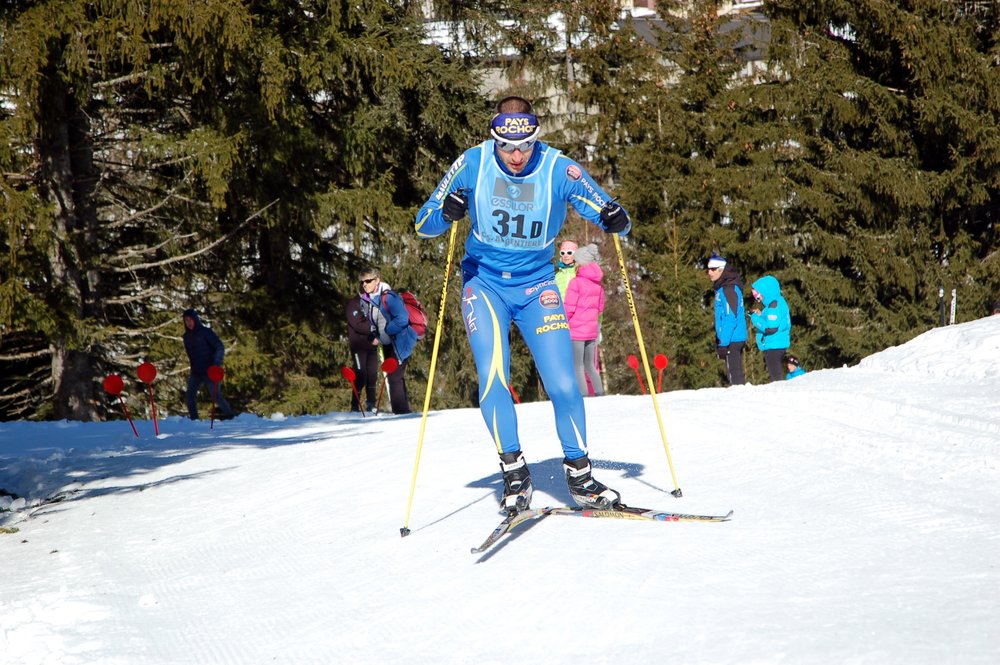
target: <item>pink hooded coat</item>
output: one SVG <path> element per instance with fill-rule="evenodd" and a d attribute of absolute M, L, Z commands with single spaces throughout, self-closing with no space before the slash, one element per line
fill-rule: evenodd
<path fill-rule="evenodd" d="M 604 273 L 596 262 L 578 266 L 575 278 L 568 283 L 564 303 L 572 340 L 597 340 L 599 328 L 599 317 L 604 308 L 605 298 L 602 282 Z"/>

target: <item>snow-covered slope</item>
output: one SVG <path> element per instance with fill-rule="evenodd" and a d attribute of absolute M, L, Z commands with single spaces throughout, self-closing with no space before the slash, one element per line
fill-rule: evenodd
<path fill-rule="evenodd" d="M 664 393 L 657 397 L 682 499 L 672 498 L 673 481 L 650 396 L 611 396 L 587 400 L 591 452 L 601 480 L 621 491 L 626 503 L 687 512 L 736 512 L 728 523 L 652 523 L 553 516 L 531 523 L 485 555 L 469 554 L 497 523 L 498 460 L 476 409 L 429 413 L 409 519 L 407 511 L 421 416 L 360 419 L 348 414 L 264 419 L 246 415 L 214 426 L 172 418 L 161 422 L 158 439 L 150 422 L 138 422 L 139 440 L 126 423 L 0 423 L 0 487 L 24 498 L 0 498 L 0 540 L 0 664 L 149 663 L 444 663 L 577 665 L 655 663 L 991 663 L 1000 656 L 1000 316 L 934 330 L 850 368 L 817 371 L 781 384 Z M 523 448 L 533 468 L 536 506 L 567 502 L 549 403 L 518 406 Z"/>

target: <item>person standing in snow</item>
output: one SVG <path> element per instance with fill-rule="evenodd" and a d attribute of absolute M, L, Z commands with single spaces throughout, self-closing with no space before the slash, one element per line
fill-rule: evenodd
<path fill-rule="evenodd" d="M 463 318 L 479 377 L 479 400 L 481 412 L 500 457 L 503 485 L 501 507 L 511 513 L 529 508 L 532 490 L 530 472 L 521 449 L 514 406 L 508 383 L 510 359 L 509 334 L 511 323 L 516 324 L 528 346 L 554 410 L 557 432 L 564 455 L 564 472 L 571 497 L 579 506 L 608 507 L 621 503 L 619 493 L 594 479 L 588 454 L 584 404 L 574 376 L 572 343 L 562 299 L 555 281 L 551 250 L 565 221 L 568 203 L 584 218 L 608 232 L 625 236 L 632 226 L 626 211 L 612 200 L 579 164 L 538 139 L 541 127 L 529 101 L 513 95 L 498 102 L 487 140 L 463 153 L 452 165 L 417 215 L 414 228 L 420 238 L 438 237 L 468 213 L 471 227 L 464 246 L 462 300 Z"/>
<path fill-rule="evenodd" d="M 198 421 L 197 396 L 203 384 L 207 389 L 221 412 L 220 420 L 232 419 L 235 415 L 229 404 L 222 395 L 219 384 L 211 380 L 208 375 L 209 368 L 214 365 L 222 367 L 225 352 L 223 343 L 215 332 L 201 323 L 198 313 L 193 308 L 183 311 L 182 317 L 185 328 L 183 335 L 183 343 L 190 362 L 190 371 L 186 393 L 186 401 L 190 419 Z"/>
<path fill-rule="evenodd" d="M 781 293 L 780 285 L 777 279 L 769 274 L 752 283 L 752 293 L 758 304 L 750 316 L 751 323 L 756 331 L 756 345 L 764 354 L 765 364 L 771 381 L 779 381 L 784 379 L 784 370 L 782 366 L 782 360 L 790 344 L 791 322 L 789 308 Z"/>
<path fill-rule="evenodd" d="M 402 297 L 381 280 L 380 272 L 371 266 L 359 272 L 359 294 L 347 302 L 345 310 L 349 329 L 349 342 L 355 358 L 355 384 L 359 396 L 363 385 L 366 391 L 367 409 L 372 410 L 375 406 L 375 391 L 380 373 L 379 347 L 385 358 L 394 357 L 398 363 L 397 369 L 388 375 L 389 397 L 392 414 L 406 414 L 411 412 L 405 378 L 405 368 L 417 342 L 417 332 L 409 325 L 409 315 Z M 352 398 L 352 411 L 361 409 L 356 397 Z"/>
<path fill-rule="evenodd" d="M 715 291 L 714 300 L 714 318 L 718 357 L 726 364 L 727 379 L 731 385 L 741 385 L 745 383 L 743 352 L 747 338 L 742 280 L 739 274 L 723 257 L 713 253 L 707 262 L 708 276 L 712 282 Z"/>
<path fill-rule="evenodd" d="M 376 281 L 376 277 L 364 273 L 364 277 L 358 276 L 358 292 L 345 303 L 345 316 L 348 327 L 348 341 L 353 363 L 354 377 L 354 391 L 352 391 L 351 412 L 360 412 L 362 408 L 358 398 L 364 393 L 365 399 L 365 411 L 370 413 L 376 409 L 377 389 L 380 373 L 381 362 L 378 345 L 371 342 L 372 324 L 370 316 L 370 298 L 366 307 L 362 305 L 362 297 L 364 293 L 365 279 Z"/>
<path fill-rule="evenodd" d="M 600 326 L 600 320 L 604 309 L 605 297 L 603 285 L 603 272 L 597 262 L 597 247 L 593 243 L 576 250 L 576 277 L 569 282 L 565 295 L 564 304 L 573 344 L 574 364 L 578 386 L 582 395 L 589 395 L 588 379 L 596 397 L 605 395 L 600 375 L 597 370 L 595 357 Z"/>
<path fill-rule="evenodd" d="M 569 282 L 576 276 L 577 266 L 575 258 L 575 253 L 578 248 L 578 244 L 571 240 L 564 240 L 559 247 L 559 255 L 556 266 L 555 280 L 561 296 L 565 301 L 566 292 Z"/>

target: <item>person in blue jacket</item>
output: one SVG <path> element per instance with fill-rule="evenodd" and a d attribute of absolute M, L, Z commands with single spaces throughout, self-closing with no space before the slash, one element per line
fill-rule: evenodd
<path fill-rule="evenodd" d="M 777 279 L 768 274 L 752 283 L 752 291 L 754 298 L 759 304 L 749 318 L 756 332 L 756 345 L 764 354 L 765 364 L 771 381 L 785 380 L 782 360 L 790 344 L 791 322 L 789 308 L 781 293 L 780 285 Z"/>
<path fill-rule="evenodd" d="M 406 414 L 411 412 L 405 378 L 405 368 L 417 342 L 417 333 L 410 325 L 408 312 L 401 295 L 391 289 L 388 284 L 382 282 L 380 272 L 371 266 L 359 272 L 360 300 L 361 315 L 368 321 L 367 341 L 373 348 L 382 347 L 383 358 L 394 357 L 398 363 L 397 369 L 388 375 L 390 406 L 393 414 Z"/>
<path fill-rule="evenodd" d="M 714 316 L 718 358 L 726 363 L 727 377 L 730 385 L 741 385 L 745 383 L 743 352 L 747 338 L 747 330 L 744 307 L 743 284 L 740 275 L 723 257 L 713 253 L 707 262 L 708 276 L 712 281 L 715 292 L 714 301 Z"/>
<path fill-rule="evenodd" d="M 487 140 L 469 149 L 456 159 L 417 215 L 414 228 L 420 238 L 438 237 L 468 213 L 470 224 L 463 261 L 462 313 L 479 378 L 479 407 L 498 452 L 503 476 L 502 507 L 511 514 L 529 508 L 532 489 L 530 473 L 521 449 L 514 406 L 508 383 L 510 359 L 509 334 L 511 323 L 516 324 L 531 353 L 554 410 L 557 434 L 564 454 L 564 470 L 571 497 L 579 506 L 612 507 L 620 503 L 620 494 L 594 479 L 588 454 L 584 402 L 577 385 L 569 327 L 552 262 L 554 243 L 565 221 L 568 203 L 584 218 L 607 232 L 626 236 L 632 227 L 629 217 L 577 162 L 539 140 L 540 125 L 529 101 L 513 95 L 498 102 Z"/>
<path fill-rule="evenodd" d="M 216 333 L 202 324 L 196 310 L 188 309 L 183 312 L 182 317 L 185 328 L 183 335 L 183 343 L 190 362 L 190 371 L 186 393 L 186 402 L 190 419 L 198 421 L 197 396 L 203 384 L 208 390 L 221 412 L 220 420 L 232 419 L 235 415 L 229 404 L 222 395 L 219 385 L 208 377 L 208 370 L 213 365 L 221 367 L 224 359 L 224 345 Z"/>
<path fill-rule="evenodd" d="M 806 372 L 801 366 L 800 362 L 797 357 L 787 352 L 784 357 L 784 361 L 788 372 L 785 378 L 788 380 L 805 374 Z"/>

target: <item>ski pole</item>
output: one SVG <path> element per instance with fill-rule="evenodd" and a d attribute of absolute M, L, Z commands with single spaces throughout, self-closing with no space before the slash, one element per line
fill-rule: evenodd
<path fill-rule="evenodd" d="M 438 323 L 435 330 L 433 349 L 430 364 L 417 446 L 416 456 L 404 523 L 400 530 L 401 537 L 409 536 L 410 530 L 408 526 L 415 488 L 430 401 L 437 358 L 444 321 L 447 290 L 452 266 L 458 221 L 452 224 L 450 235 L 447 259 L 442 286 L 439 310 Z"/>
<path fill-rule="evenodd" d="M 652 386 L 652 376 L 645 348 L 636 307 L 618 234 L 611 234 L 613 238 L 629 307 L 648 385 Z M 682 492 L 678 484 L 670 452 L 656 395 L 651 390 L 650 395 L 652 399 L 655 413 L 659 428 L 671 475 L 675 488 L 671 493 L 674 497 L 682 497 Z"/>
<path fill-rule="evenodd" d="M 384 374 L 383 380 L 380 384 L 380 389 L 378 394 L 375 412 L 377 415 L 380 411 L 380 405 L 385 386 L 388 382 L 388 375 L 394 373 L 398 368 L 398 361 L 394 358 L 387 358 L 381 365 L 381 369 Z"/>

